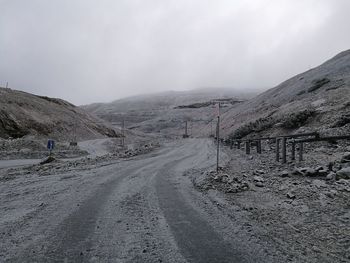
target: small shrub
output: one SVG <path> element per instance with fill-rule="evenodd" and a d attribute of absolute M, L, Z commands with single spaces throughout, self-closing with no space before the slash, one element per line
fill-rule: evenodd
<path fill-rule="evenodd" d="M 205 107 L 207 107 L 213 104 L 213 103 L 209 101 L 210 102 L 197 103 L 186 105 L 181 105 L 173 108 L 176 109 L 195 109 Z"/>
<path fill-rule="evenodd" d="M 330 127 L 335 128 L 342 127 L 350 123 L 350 114 L 347 114 L 342 116 Z"/>
<path fill-rule="evenodd" d="M 305 94 L 307 92 L 304 90 L 301 91 L 296 94 L 299 96 Z"/>
<path fill-rule="evenodd" d="M 343 104 L 343 108 L 347 108 L 350 107 L 350 101 L 347 102 Z"/>
<path fill-rule="evenodd" d="M 314 116 L 316 114 L 315 110 L 309 109 L 295 113 L 290 114 L 289 116 L 284 116 L 286 117 L 282 118 L 283 120 L 281 123 L 281 127 L 288 129 L 293 129 L 298 128 L 302 126 L 307 122 L 309 118 Z"/>
<path fill-rule="evenodd" d="M 2 110 L 0 110 L 0 137 L 6 138 L 10 137 L 15 138 L 20 138 L 28 134 L 28 131 L 20 126 L 6 111 Z"/>
<path fill-rule="evenodd" d="M 254 132 L 260 132 L 270 128 L 276 123 L 276 119 L 275 119 L 271 117 L 267 117 L 263 118 L 260 118 L 252 122 L 245 124 L 234 131 L 230 136 L 230 138 L 235 139 L 240 139 Z"/>
<path fill-rule="evenodd" d="M 330 82 L 330 80 L 329 79 L 325 77 L 326 78 L 320 78 L 322 79 L 315 80 L 312 82 L 312 86 L 308 89 L 308 92 L 312 92 L 320 88 L 326 84 Z"/>

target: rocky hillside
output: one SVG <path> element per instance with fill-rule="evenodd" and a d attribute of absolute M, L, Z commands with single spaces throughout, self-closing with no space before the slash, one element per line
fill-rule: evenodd
<path fill-rule="evenodd" d="M 20 91 L 2 88 L 0 88 L 0 138 L 20 138 L 30 134 L 39 137 L 50 137 L 66 141 L 89 139 L 103 137 L 117 137 L 118 135 L 114 129 L 106 127 L 104 123 L 99 119 L 90 115 L 80 108 L 60 99 L 38 96 Z"/>
<path fill-rule="evenodd" d="M 298 75 L 263 93 L 256 97 L 229 110 L 222 116 L 223 120 L 222 125 L 223 135 L 238 138 L 279 134 L 286 134 L 314 130 L 331 135 L 350 133 L 350 50 L 341 53 L 319 66 L 304 73 Z M 204 132 L 208 133 L 209 127 L 207 126 Z"/>

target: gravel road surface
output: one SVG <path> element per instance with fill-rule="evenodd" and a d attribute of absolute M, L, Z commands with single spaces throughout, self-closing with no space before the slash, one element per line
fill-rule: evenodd
<path fill-rule="evenodd" d="M 216 160 L 214 143 L 205 139 L 187 139 L 167 144 L 155 152 L 125 160 L 120 160 L 90 169 L 73 170 L 60 174 L 41 176 L 34 173 L 18 176 L 0 182 L 0 215 L 0 262 L 7 262 L 272 262 L 264 253 L 264 248 L 254 242 L 250 236 L 237 231 L 239 222 L 235 222 L 218 208 L 219 204 L 193 188 L 191 180 L 185 173 L 191 170 L 213 169 Z M 55 169 L 54 165 L 49 169 Z"/>

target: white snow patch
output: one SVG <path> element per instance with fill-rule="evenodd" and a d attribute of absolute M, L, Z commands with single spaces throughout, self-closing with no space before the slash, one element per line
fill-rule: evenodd
<path fill-rule="evenodd" d="M 312 106 L 317 107 L 318 107 L 325 103 L 327 101 L 324 99 L 318 99 L 320 100 L 313 101 L 311 104 Z"/>

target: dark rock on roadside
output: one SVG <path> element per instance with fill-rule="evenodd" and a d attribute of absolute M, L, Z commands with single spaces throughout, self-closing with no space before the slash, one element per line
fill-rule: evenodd
<path fill-rule="evenodd" d="M 317 176 L 318 175 L 318 171 L 316 169 L 310 168 L 306 168 L 301 170 L 304 174 L 304 176 L 311 177 Z"/>
<path fill-rule="evenodd" d="M 282 178 L 289 177 L 289 172 L 287 171 L 283 171 L 280 175 Z"/>
<path fill-rule="evenodd" d="M 350 152 L 346 152 L 348 153 L 345 153 L 342 157 L 340 162 L 342 163 L 346 163 L 350 162 Z"/>
<path fill-rule="evenodd" d="M 254 176 L 253 180 L 256 182 L 264 182 L 264 179 L 262 177 L 258 176 Z"/>
<path fill-rule="evenodd" d="M 291 173 L 295 175 L 300 175 L 308 177 L 326 177 L 329 172 L 322 167 L 323 166 L 318 166 L 318 167 L 314 169 L 314 168 L 307 167 L 296 169 Z M 282 174 L 281 176 L 283 177 Z"/>
<path fill-rule="evenodd" d="M 336 174 L 333 172 L 331 172 L 326 176 L 326 180 L 335 180 L 336 178 Z"/>
<path fill-rule="evenodd" d="M 254 174 L 259 175 L 265 174 L 265 171 L 263 170 L 255 170 Z"/>
<path fill-rule="evenodd" d="M 260 187 L 264 187 L 264 179 L 262 177 L 258 176 L 254 176 L 253 181 L 254 179 L 255 186 Z"/>
<path fill-rule="evenodd" d="M 295 199 L 297 197 L 295 195 L 289 192 L 286 194 L 287 198 L 291 199 Z"/>
<path fill-rule="evenodd" d="M 350 167 L 346 167 L 348 168 L 343 168 L 336 173 L 336 178 L 337 180 L 342 179 L 350 179 Z"/>
<path fill-rule="evenodd" d="M 55 161 L 57 160 L 52 156 L 50 156 L 46 158 L 41 161 L 40 164 L 42 165 L 54 162 Z"/>
<path fill-rule="evenodd" d="M 259 181 L 260 182 L 256 182 L 255 185 L 255 186 L 260 187 L 264 187 L 264 183 Z"/>

